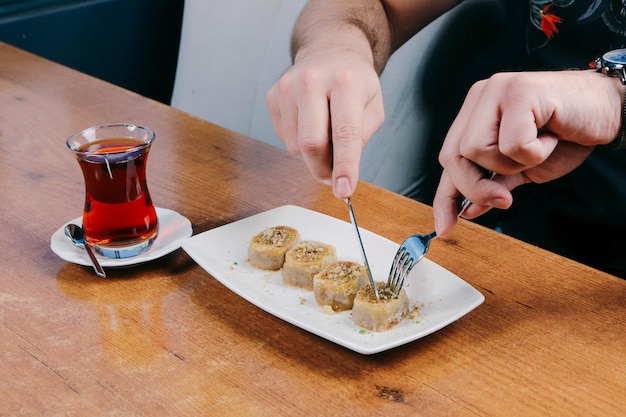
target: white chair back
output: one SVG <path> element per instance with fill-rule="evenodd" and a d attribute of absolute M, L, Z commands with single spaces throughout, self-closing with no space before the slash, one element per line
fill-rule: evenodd
<path fill-rule="evenodd" d="M 173 106 L 202 118 L 284 149 L 273 128 L 265 101 L 266 92 L 290 64 L 290 37 L 295 22 L 306 1 L 302 0 L 232 0 L 224 1 L 186 0 L 177 72 L 172 101 Z M 418 197 L 425 180 L 424 171 L 430 172 L 436 161 L 436 153 L 425 151 L 424 144 L 429 135 L 428 117 L 423 111 L 422 87 L 429 51 L 430 40 L 436 35 L 443 16 L 409 41 L 392 56 L 381 78 L 385 103 L 386 121 L 365 148 L 361 166 L 361 178 L 397 192 Z"/>

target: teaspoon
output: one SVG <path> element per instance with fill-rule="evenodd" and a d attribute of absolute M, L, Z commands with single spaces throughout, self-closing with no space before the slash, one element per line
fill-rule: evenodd
<path fill-rule="evenodd" d="M 93 268 L 97 275 L 103 277 L 107 277 L 104 270 L 98 261 L 90 246 L 85 242 L 83 229 L 79 226 L 75 224 L 68 224 L 64 230 L 65 234 L 76 246 L 84 248 L 91 260 Z"/>

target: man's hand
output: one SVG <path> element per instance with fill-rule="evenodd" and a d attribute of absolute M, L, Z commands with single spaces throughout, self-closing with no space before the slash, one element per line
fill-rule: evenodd
<path fill-rule="evenodd" d="M 445 238 L 456 224 L 459 197 L 464 196 L 474 203 L 464 213 L 464 217 L 473 218 L 492 208 L 507 209 L 512 203 L 511 189 L 528 182 L 542 183 L 561 177 L 579 166 L 597 145 L 606 144 L 612 141 L 620 132 L 624 88 L 618 80 L 592 71 L 555 71 L 547 72 L 502 73 L 477 83 L 471 88 L 461 109 L 447 135 L 439 157 L 444 170 L 434 201 L 435 224 L 439 235 Z M 493 180 L 484 177 L 487 170 L 497 173 Z"/>
<path fill-rule="evenodd" d="M 365 144 L 384 121 L 384 111 L 380 81 L 371 61 L 358 54 L 346 51 L 307 55 L 296 60 L 295 64 L 278 80 L 268 93 L 267 102 L 275 129 L 280 139 L 291 153 L 301 154 L 314 177 L 333 186 L 334 194 L 339 198 L 352 196 L 358 182 L 360 158 Z"/>

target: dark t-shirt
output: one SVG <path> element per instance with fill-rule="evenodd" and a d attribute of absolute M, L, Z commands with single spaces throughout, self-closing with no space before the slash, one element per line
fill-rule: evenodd
<path fill-rule="evenodd" d="M 528 184 L 513 190 L 514 204 L 508 211 L 493 211 L 478 221 L 526 241 L 595 267 L 626 278 L 626 150 L 618 151 L 598 146 L 583 164 L 568 175 L 545 184 Z M 515 1 L 503 0 L 508 13 L 518 15 L 508 17 L 523 23 L 507 35 L 525 48 L 517 53 L 520 70 L 586 68 L 595 58 L 607 51 L 625 46 L 626 0 L 572 0 L 550 1 L 524 0 Z"/>
<path fill-rule="evenodd" d="M 624 47 L 625 2 L 621 0 L 578 0 L 536 1 L 525 1 L 523 12 L 526 17 L 524 40 L 528 60 L 527 65 L 542 68 L 584 68 L 598 56 L 610 50 Z"/>

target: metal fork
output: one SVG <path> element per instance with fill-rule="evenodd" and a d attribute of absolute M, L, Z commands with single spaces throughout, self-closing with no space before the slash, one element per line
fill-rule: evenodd
<path fill-rule="evenodd" d="M 431 241 L 437 237 L 436 230 L 426 234 L 415 234 L 407 238 L 400 246 L 394 258 L 390 271 L 387 284 L 391 291 L 393 296 L 398 296 L 404 285 L 405 280 L 411 270 L 424 256 L 428 250 Z M 466 197 L 462 202 L 457 216 L 461 218 L 467 207 L 472 203 Z M 497 173 L 485 170 L 485 178 L 489 179 L 493 179 Z"/>
<path fill-rule="evenodd" d="M 395 256 L 390 270 L 387 284 L 391 291 L 393 296 L 398 296 L 404 285 L 405 280 L 409 273 L 418 262 L 420 262 L 428 250 L 431 241 L 437 237 L 436 231 L 434 230 L 427 234 L 415 234 L 408 237 L 400 246 Z M 466 209 L 470 204 L 470 200 L 464 199 L 462 203 L 458 216 L 461 217 Z"/>

